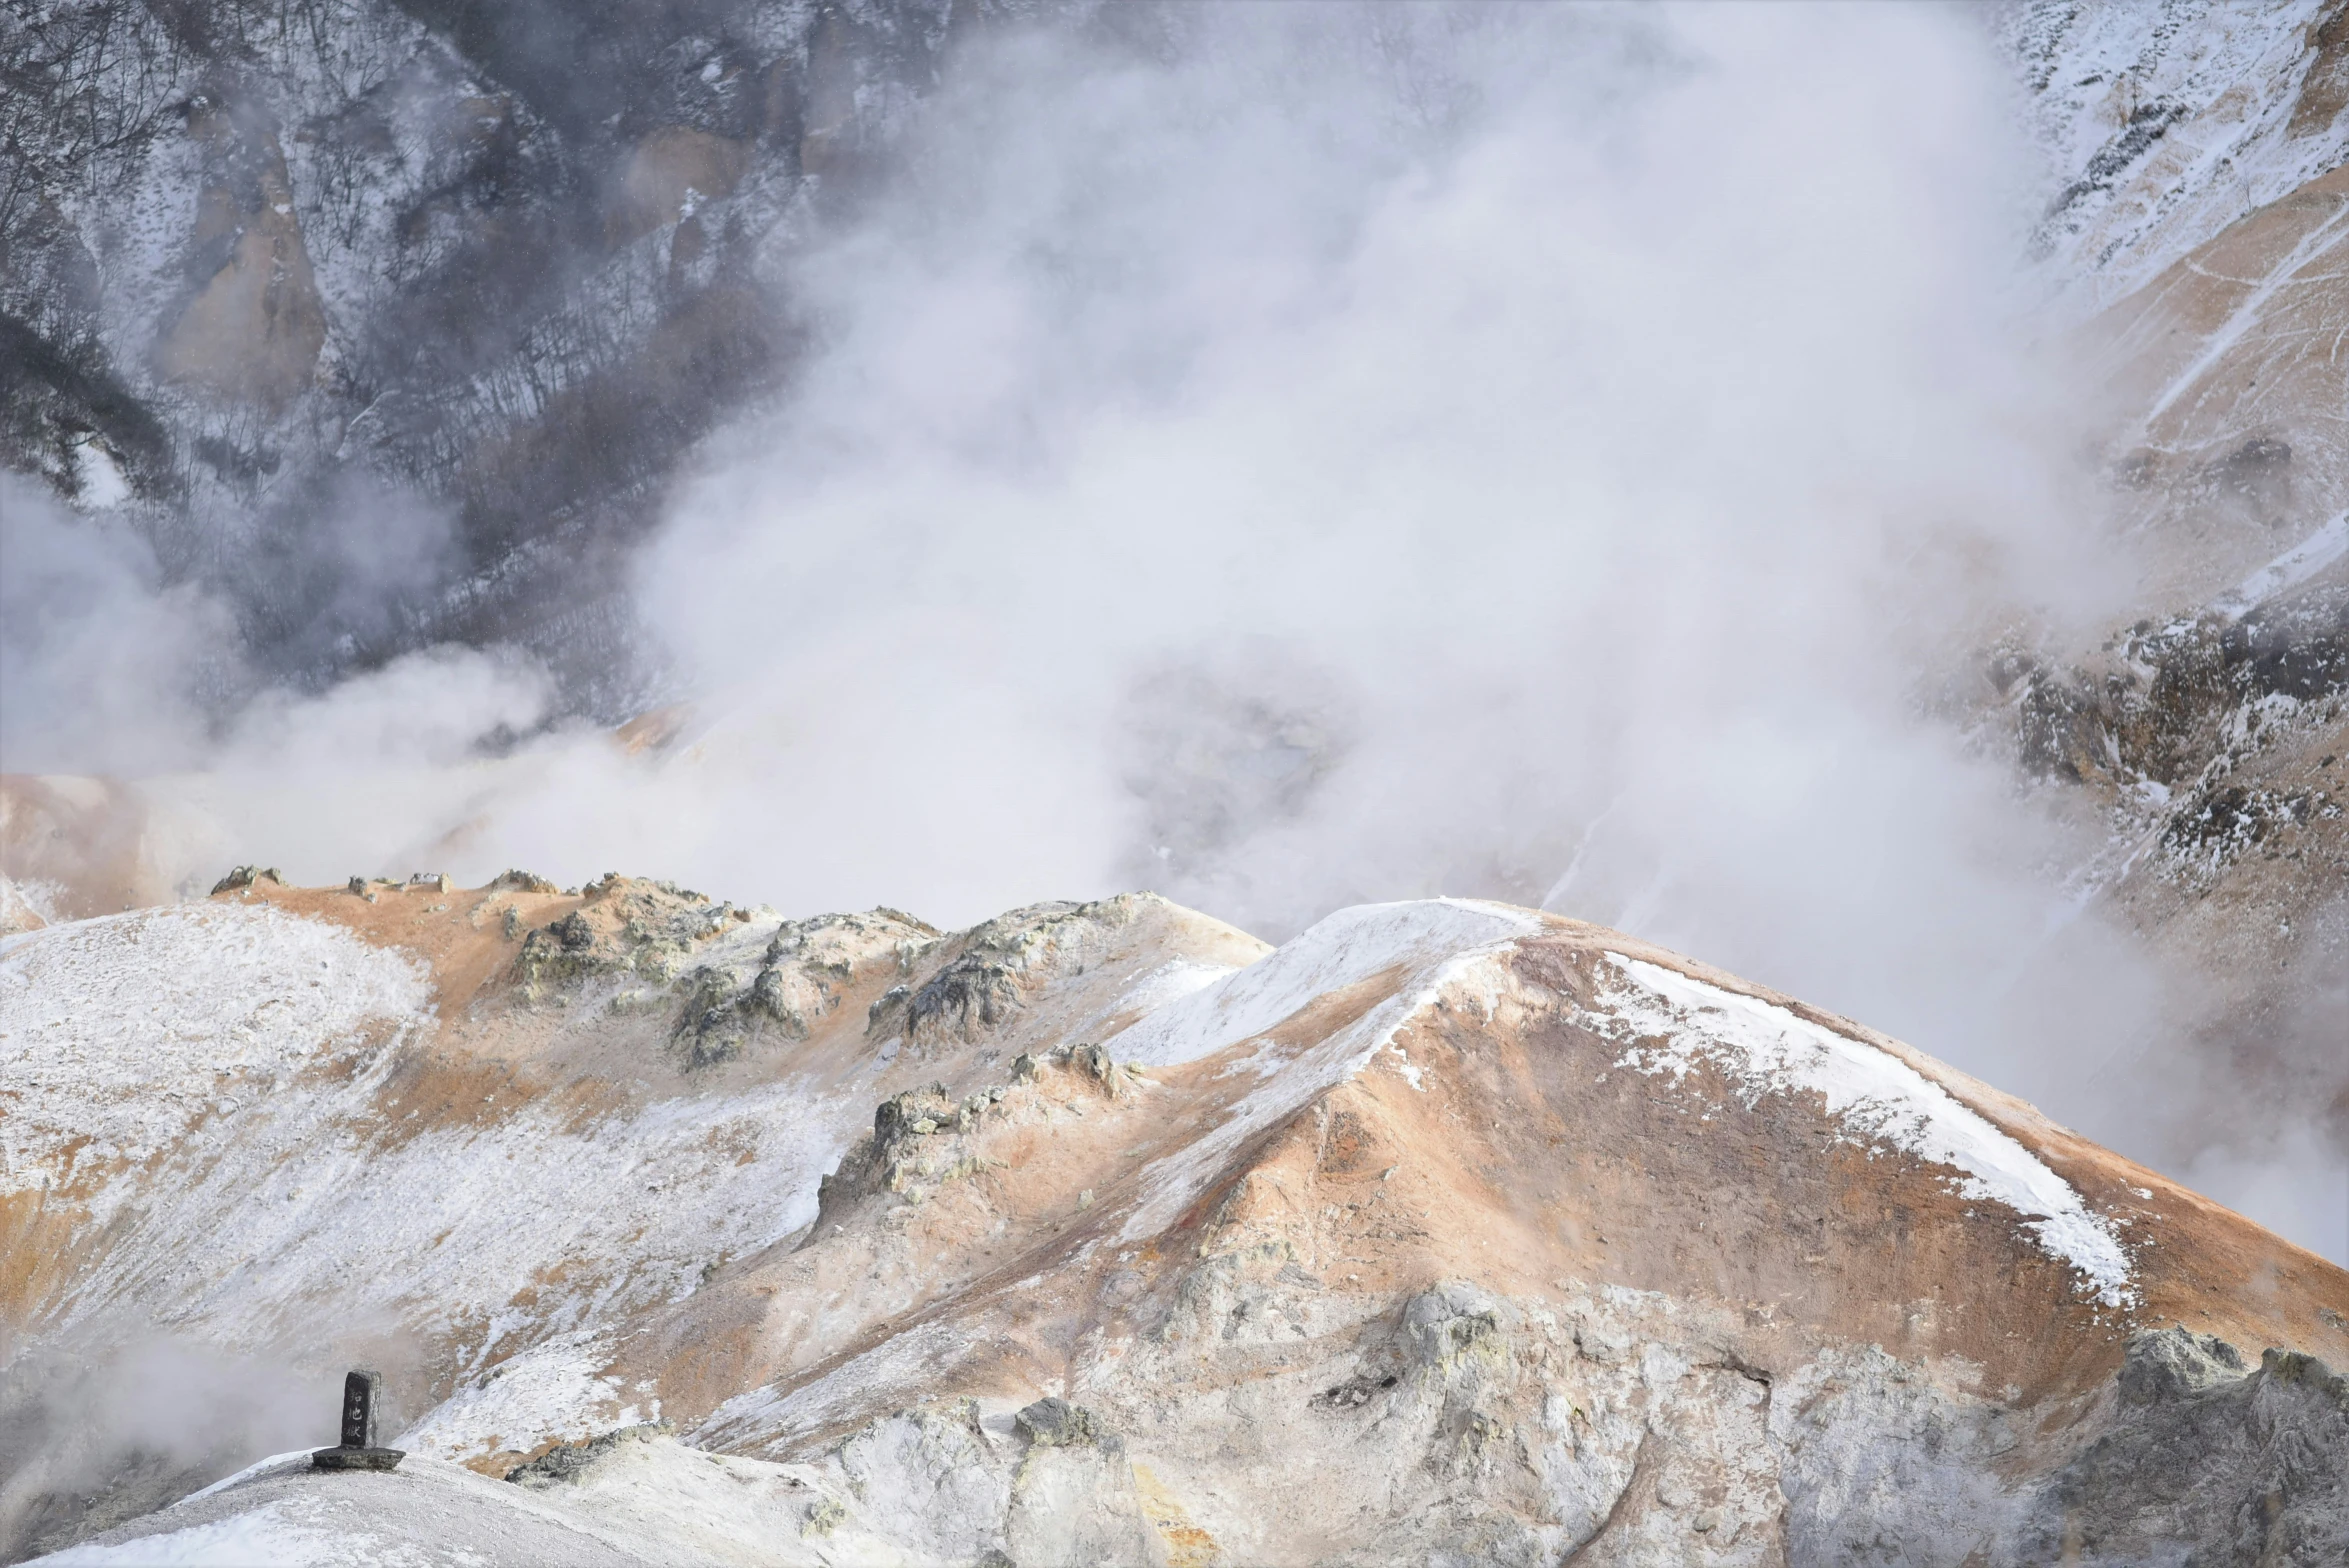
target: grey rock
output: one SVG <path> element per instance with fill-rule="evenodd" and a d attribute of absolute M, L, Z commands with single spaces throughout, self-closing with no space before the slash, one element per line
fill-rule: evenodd
<path fill-rule="evenodd" d="M 1092 1411 L 1057 1397 L 1045 1397 L 1020 1410 L 1015 1418 L 1018 1428 L 1032 1444 L 1042 1447 L 1066 1447 L 1095 1445 L 1102 1435 Z"/>
<path fill-rule="evenodd" d="M 2339 1568 L 2349 1557 L 2349 1380 L 2304 1353 L 2269 1349 L 2258 1368 L 2241 1374 L 2241 1353 L 2210 1336 L 2174 1329 L 2138 1336 L 2120 1375 L 2119 1413 L 2109 1429 L 2052 1479 L 2004 1562 L 2066 1561 L 2118 1565 L 2172 1563 L 2191 1568 L 2243 1565 Z"/>
<path fill-rule="evenodd" d="M 2144 1405 L 2197 1394 L 2221 1382 L 2244 1377 L 2249 1369 L 2237 1349 L 2214 1335 L 2196 1334 L 2180 1326 L 2133 1336 L 2116 1383 L 2124 1404 Z"/>
<path fill-rule="evenodd" d="M 674 1433 L 672 1424 L 665 1421 L 623 1427 L 582 1442 L 560 1445 L 507 1473 L 506 1481 L 537 1489 L 566 1484 L 577 1484 L 598 1462 L 625 1444 L 648 1441 Z"/>

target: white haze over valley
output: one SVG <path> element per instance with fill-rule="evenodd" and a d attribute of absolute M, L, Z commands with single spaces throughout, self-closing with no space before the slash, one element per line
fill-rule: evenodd
<path fill-rule="evenodd" d="M 614 867 L 797 913 L 888 903 L 958 925 L 1028 901 L 1152 887 L 1278 941 L 1341 904 L 1440 893 L 1507 899 L 1623 928 L 1895 1033 L 2340 1259 L 2339 1182 L 2311 1125 L 2241 1149 L 2174 1132 L 2210 1085 L 2180 1049 L 2200 1005 L 2079 896 L 2070 874 L 2104 845 L 2102 823 L 2067 823 L 1952 715 L 1980 692 L 1979 651 L 2008 630 L 2062 646 L 2130 608 L 2138 568 L 2108 527 L 2087 453 L 2096 406 L 2049 355 L 2019 257 L 2046 195 L 2011 74 L 1978 15 L 1917 7 L 1640 11 L 1249 6 L 1183 12 L 1171 65 L 1033 35 L 974 49 L 903 129 L 903 172 L 849 221 L 779 239 L 772 274 L 816 345 L 785 399 L 714 440 L 639 564 L 636 613 L 687 711 L 675 745 L 632 757 L 580 722 L 549 723 L 551 681 L 499 650 L 432 649 L 319 694 L 219 700 L 241 680 L 224 615 L 182 589 L 158 593 L 136 547 L 17 491 L 8 494 L 7 766 L 146 778 L 204 883 L 235 859 L 308 882 L 436 869 L 475 882 L 513 864 L 574 884 Z"/>

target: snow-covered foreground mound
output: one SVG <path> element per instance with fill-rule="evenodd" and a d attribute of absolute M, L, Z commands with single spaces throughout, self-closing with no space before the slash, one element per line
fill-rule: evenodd
<path fill-rule="evenodd" d="M 1342 910 L 1278 950 L 1151 896 L 1021 910 L 955 936 L 889 910 L 796 922 L 621 878 L 568 895 L 517 873 L 475 892 L 432 881 L 312 893 L 259 878 L 207 902 L 40 929 L 0 946 L 0 1307 L 11 1335 L 0 1395 L 0 1525 L 13 1549 L 78 1562 L 1738 1562 L 2159 1562 L 2187 1550 L 2316 1564 L 2349 1536 L 2349 1275 L 1902 1045 L 1616 933 L 1506 906 L 1443 900 Z M 408 1419 L 397 1473 L 313 1474 L 299 1448 L 332 1441 L 335 1380 L 350 1365 L 380 1365 Z M 274 1450 L 296 1453 L 171 1501 Z"/>

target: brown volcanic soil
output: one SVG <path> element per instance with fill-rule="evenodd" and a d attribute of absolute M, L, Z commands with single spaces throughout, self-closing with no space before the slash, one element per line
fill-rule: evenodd
<path fill-rule="evenodd" d="M 2108 1377 L 2135 1325 L 2176 1323 L 2246 1345 L 2292 1345 L 2349 1365 L 2349 1273 L 2050 1121 L 2031 1107 L 1883 1035 L 1606 929 L 1546 916 L 1547 934 L 1517 946 L 1506 1026 L 1437 1006 L 1404 1026 L 1426 1087 L 1377 1071 L 1339 1083 L 1235 1152 L 1206 1196 L 1139 1255 L 1144 1263 L 1197 1263 L 1204 1225 L 1278 1235 L 1297 1256 L 1348 1262 L 1366 1290 L 1410 1290 L 1471 1276 L 1509 1294 L 1539 1293 L 1560 1277 L 1730 1304 L 1756 1318 L 1759 1345 L 1789 1334 L 1799 1356 L 1822 1342 L 1876 1343 L 1900 1356 L 1961 1356 L 2032 1403 L 2055 1391 L 2078 1393 Z M 1257 1080 L 1230 1070 L 1252 1041 L 1190 1064 L 1100 1076 L 1060 1060 L 1008 1095 L 1013 1111 L 961 1141 L 967 1175 L 910 1209 L 895 1193 L 828 1203 L 812 1236 L 735 1267 L 661 1338 L 701 1371 L 668 1397 L 681 1413 L 712 1408 L 721 1395 L 811 1362 L 813 1335 L 776 1280 L 828 1279 L 827 1233 L 852 1222 L 872 1235 L 851 1272 L 904 1304 L 875 1318 L 825 1316 L 858 1343 L 905 1328 L 916 1302 L 954 1301 L 1069 1262 L 1132 1210 L 1143 1168 L 1216 1128 Z M 1680 1087 L 1610 1067 L 1621 1048 L 1578 1024 L 1561 1000 L 1602 1006 L 1592 973 L 1606 951 L 1639 957 L 1777 1005 L 1902 1058 L 2018 1140 L 2130 1231 L 2142 1302 L 2124 1317 L 2082 1301 L 2062 1265 L 2013 1224 L 1984 1224 L 1927 1163 L 1855 1143 L 1821 1105 L 1776 1096 L 1750 1106 L 1709 1066 Z M 532 930 L 583 910 L 608 937 L 622 920 L 603 883 L 581 895 L 497 885 L 469 891 L 375 883 L 368 893 L 283 887 L 265 877 L 237 897 L 328 920 L 430 965 L 442 1021 L 432 1060 L 405 1067 L 388 1092 L 386 1110 L 425 1109 L 431 1122 L 488 1119 L 483 1088 L 557 1093 L 549 1062 L 521 1081 L 511 1060 L 528 1035 L 559 1056 L 570 1037 L 499 1008 L 516 982 L 507 908 Z M 1312 1003 L 1266 1036 L 1292 1055 L 1337 1033 L 1410 982 L 1400 966 Z M 810 1055 L 859 1057 L 868 1042 L 840 1027 L 809 1040 Z M 784 1360 L 719 1352 L 749 1331 L 754 1299 L 760 1339 L 789 1347 Z M 854 985 L 838 1017 L 860 1022 L 885 985 Z M 1040 1336 L 1071 1343 L 1100 1328 L 1088 1315 Z M 1001 1299 L 1025 1313 L 1042 1305 L 1015 1292 Z"/>
<path fill-rule="evenodd" d="M 1280 952 L 1156 898 L 1039 906 L 945 937 L 893 911 L 792 922 L 622 877 L 564 895 L 515 875 L 487 888 L 288 889 L 263 876 L 161 922 L 224 906 L 322 921 L 426 967 L 433 1006 L 407 1031 L 320 1063 L 260 1121 L 197 1121 L 185 1153 L 107 1169 L 8 1210 L 9 1323 L 33 1343 L 69 1332 L 94 1288 L 198 1335 L 335 1316 L 381 1324 L 417 1450 L 500 1476 L 542 1459 L 627 1514 L 753 1481 L 804 1537 L 965 1561 L 1006 1542 L 1016 1561 L 1420 1560 L 1468 1541 L 1484 1561 L 1840 1562 L 1875 1538 L 1937 1563 L 1947 1541 L 1979 1538 L 1985 1563 L 2038 1561 L 2082 1528 L 2120 1555 L 2175 1536 L 2185 1503 L 2140 1497 L 2166 1445 L 2245 1455 L 2204 1465 L 2191 1511 L 2273 1495 L 2275 1529 L 2322 1532 L 2349 1502 L 2320 1480 L 2348 1421 L 2349 1274 L 1896 1042 L 1611 931 L 1522 910 L 1440 902 L 1344 912 Z M 1822 1099 L 1698 1053 L 1679 1077 L 1636 1065 L 1661 1023 L 1628 1002 L 1620 956 L 1768 1003 L 1920 1073 L 2063 1177 L 2127 1252 L 2130 1299 L 2104 1302 L 2019 1213 Z M 354 1137 L 350 1178 L 202 1175 L 246 1144 L 308 1151 Z M 234 1240 L 261 1190 L 300 1221 L 268 1255 Z M 416 1242 L 353 1271 L 324 1238 L 406 1227 Z M 587 1442 L 656 1411 L 692 1449 Z M 819 1187 L 813 1221 L 751 1246 L 743 1215 L 787 1213 Z M 632 1149 L 617 1185 L 563 1185 L 559 1168 Z M 407 1210 L 441 1173 L 456 1189 L 428 1235 Z M 806 1117 L 840 1155 L 773 1137 L 779 1118 Z M 62 927 L 35 944 L 103 943 L 103 930 Z M 131 1218 L 100 1222 L 110 1192 L 135 1192 Z"/>
<path fill-rule="evenodd" d="M 0 774 L 0 875 L 42 892 L 56 918 L 79 919 L 169 901 L 174 892 L 154 864 L 147 840 L 152 828 L 149 807 L 136 791 L 118 781 L 95 777 Z"/>
<path fill-rule="evenodd" d="M 1509 1000 L 1493 1020 L 1439 1005 L 1416 1016 L 1399 1036 L 1423 1082 L 1375 1069 L 1334 1085 L 1236 1149 L 1171 1227 L 1113 1253 L 1156 1159 L 1213 1133 L 1259 1080 L 1233 1069 L 1259 1042 L 1139 1077 L 1062 1062 L 1019 1086 L 928 1163 L 956 1174 L 914 1203 L 884 1189 L 828 1201 L 814 1235 L 728 1269 L 722 1281 L 629 1345 L 625 1368 L 660 1380 L 667 1410 L 689 1422 L 750 1383 L 813 1381 L 910 1329 L 946 1326 L 961 1349 L 919 1364 L 922 1386 L 1007 1397 L 1075 1383 L 1085 1348 L 1146 1334 L 1204 1260 L 1239 1248 L 1277 1253 L 1344 1294 L 1384 1297 L 1463 1277 L 1517 1299 L 1610 1285 L 1718 1306 L 1739 1316 L 1738 1353 L 1758 1368 L 1788 1370 L 1830 1345 L 1875 1345 L 1902 1359 L 1962 1359 L 1980 1385 L 2031 1406 L 2085 1396 L 2112 1376 L 2132 1332 L 2174 1322 L 2245 1345 L 2291 1345 L 2349 1363 L 2349 1274 L 2002 1095 L 1888 1039 L 1603 929 L 1553 920 L 1511 958 Z M 1751 1105 L 1708 1068 L 1673 1086 L 1614 1066 L 1622 1046 L 1592 1034 L 1562 1002 L 1596 1003 L 1592 971 L 1610 951 L 1668 964 L 1713 984 L 1771 1000 L 1907 1060 L 2048 1162 L 2103 1213 L 2125 1219 L 2141 1302 L 2123 1314 L 2080 1297 L 2070 1271 L 1997 1205 L 1960 1198 L 1928 1161 L 1856 1142 L 1813 1096 L 1769 1096 Z M 1341 1029 L 1406 983 L 1392 974 L 1322 999 L 1271 1034 L 1292 1055 Z M 789 1445 L 836 1437 L 847 1413 Z M 870 1391 L 873 1409 L 918 1390 Z"/>

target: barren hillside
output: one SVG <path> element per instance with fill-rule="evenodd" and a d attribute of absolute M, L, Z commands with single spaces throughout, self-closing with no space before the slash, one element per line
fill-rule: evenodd
<path fill-rule="evenodd" d="M 311 1476 L 303 1450 L 193 1500 L 94 1536 L 67 1561 L 130 1561 L 216 1542 L 290 1562 L 408 1546 L 448 1557 L 811 1562 L 1776 1561 L 2144 1561 L 2182 1541 L 2265 1561 L 2326 1562 L 2347 1520 L 2349 1275 L 1898 1043 L 1611 931 L 1502 906 L 1444 900 L 1343 910 L 1278 950 L 1151 896 L 1021 910 L 953 936 L 891 911 L 795 922 L 622 877 L 566 894 L 518 874 L 479 891 L 426 883 L 296 891 L 260 874 L 202 903 L 61 925 L 14 938 L 0 958 L 8 1113 L 9 1528 L 18 1551 L 59 1546 L 233 1465 L 239 1443 L 323 1441 L 340 1368 L 381 1364 L 407 1419 L 394 1475 Z M 288 1388 L 288 1406 L 235 1431 L 144 1402 L 115 1430 L 44 1430 L 43 1400 L 118 1354 L 129 1324 L 182 1357 L 228 1358 Z M 2199 1456 L 2184 1489 L 2160 1468 L 2163 1453 Z"/>
<path fill-rule="evenodd" d="M 0 1563 L 2349 1566 L 2349 0 L 2024 0 L 1841 48 L 1843 14 L 1773 35 L 1762 10 L 1098 4 L 1094 0 L 62 0 L 0 11 Z M 611 873 L 316 878 L 680 841 L 788 910 Z M 1629 934 L 1716 927 L 1748 949 L 1671 939 L 1826 998 L 1794 974 L 1897 972 L 1898 1026 L 2053 1114 L 1863 1023 Z M 1147 881 L 1279 944 L 1152 892 L 1014 908 L 967 929 L 825 903 L 914 899 L 860 860 L 975 888 L 1109 891 Z M 315 1470 L 351 1369 L 378 1371 L 393 1471 Z M 807 895 L 788 879 L 820 859 L 866 881 Z M 2027 187 L 2011 234 L 1978 187 Z"/>

